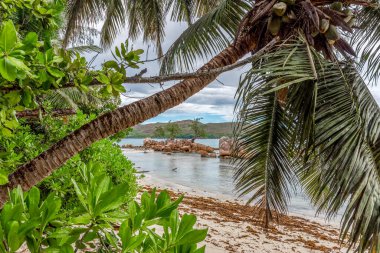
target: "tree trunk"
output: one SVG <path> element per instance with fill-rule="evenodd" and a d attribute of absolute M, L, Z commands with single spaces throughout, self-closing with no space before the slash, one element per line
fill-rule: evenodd
<path fill-rule="evenodd" d="M 187 79 L 165 90 L 146 98 L 125 106 L 103 115 L 73 132 L 55 144 L 50 148 L 28 163 L 20 167 L 13 174 L 9 175 L 9 183 L 0 187 L 0 205 L 2 206 L 8 198 L 8 192 L 19 185 L 26 191 L 50 175 L 55 170 L 62 166 L 65 162 L 76 154 L 97 141 L 108 137 L 122 130 L 140 123 L 152 118 L 169 109 L 180 104 L 201 90 L 217 78 L 216 74 L 208 76 L 203 76 Z M 218 68 L 232 64 L 256 48 L 255 38 L 252 36 L 246 36 L 237 43 L 228 47 L 202 67 L 199 71 L 203 71 Z"/>

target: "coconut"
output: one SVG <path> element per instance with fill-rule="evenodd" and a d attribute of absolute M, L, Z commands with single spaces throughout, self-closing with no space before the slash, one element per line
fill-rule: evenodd
<path fill-rule="evenodd" d="M 325 34 L 325 36 L 329 43 L 330 44 L 332 45 L 333 44 L 339 39 L 339 34 L 337 30 L 336 26 L 332 25 L 331 24 Z"/>
<path fill-rule="evenodd" d="M 349 22 L 353 17 L 353 13 L 350 9 L 346 9 L 344 12 L 344 13 L 346 16 L 344 19 L 345 22 L 348 23 L 349 23 Z"/>
<path fill-rule="evenodd" d="M 286 3 L 282 2 L 279 2 L 275 4 L 272 9 L 274 13 L 278 16 L 283 16 L 285 13 L 287 9 L 287 7 Z"/>
<path fill-rule="evenodd" d="M 341 11 L 343 8 L 343 6 L 342 2 L 333 2 L 335 3 L 331 4 L 330 8 L 336 11 Z"/>
<path fill-rule="evenodd" d="M 347 24 L 351 27 L 353 27 L 356 22 L 356 18 L 352 18 Z"/>
<path fill-rule="evenodd" d="M 281 18 L 276 16 L 273 16 L 269 19 L 268 24 L 268 29 L 273 36 L 276 36 L 279 32 L 281 28 L 282 20 Z"/>
<path fill-rule="evenodd" d="M 329 28 L 330 24 L 330 21 L 327 19 L 322 19 L 320 23 L 320 32 L 322 33 L 326 33 Z"/>

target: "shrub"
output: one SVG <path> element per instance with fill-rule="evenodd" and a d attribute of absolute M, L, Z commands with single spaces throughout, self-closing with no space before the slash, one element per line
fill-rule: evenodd
<path fill-rule="evenodd" d="M 31 253 L 48 252 L 63 252 L 72 253 L 84 248 L 88 252 L 173 252 L 204 253 L 205 247 L 198 248 L 197 244 L 205 239 L 207 233 L 206 229 L 193 229 L 197 218 L 193 215 L 184 215 L 180 219 L 177 209 L 183 198 L 172 201 L 168 193 L 164 191 L 157 196 L 155 189 L 150 193 L 146 192 L 141 195 L 141 203 L 134 201 L 126 201 L 124 194 L 129 191 L 128 183 L 114 184 L 111 179 L 97 163 L 81 166 L 79 179 L 72 179 L 75 191 L 75 195 L 78 201 L 75 210 L 75 214 L 69 219 L 63 219 L 61 206 L 63 201 L 52 192 L 45 198 L 41 197 L 39 189 L 34 187 L 27 193 L 23 193 L 19 187 L 10 193 L 10 199 L 3 208 L 0 214 L 0 252 L 16 252 L 25 243 Z M 115 227 L 121 223 L 120 229 L 116 232 Z M 127 212 L 121 208 L 123 206 L 128 206 Z"/>

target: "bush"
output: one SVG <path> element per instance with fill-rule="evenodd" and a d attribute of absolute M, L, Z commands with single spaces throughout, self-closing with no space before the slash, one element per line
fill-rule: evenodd
<path fill-rule="evenodd" d="M 128 131 L 124 131 L 110 138 L 99 141 L 72 158 L 63 166 L 42 182 L 38 186 L 41 190 L 41 194 L 44 198 L 53 192 L 63 199 L 63 206 L 70 214 L 77 203 L 71 179 L 77 180 L 80 176 L 80 169 L 87 163 L 99 163 L 115 184 L 124 183 L 128 184 L 128 191 L 125 195 L 127 200 L 133 199 L 137 192 L 137 185 L 133 165 L 123 154 L 120 148 L 114 142 L 128 134 Z M 24 122 L 17 130 L 16 134 L 10 137 L 6 137 L 0 136 L 0 165 L 5 172 L 9 173 L 15 171 L 17 167 L 25 163 L 45 150 L 51 145 L 71 132 L 79 127 L 95 118 L 93 114 L 87 115 L 79 112 L 77 115 L 64 119 L 46 117 L 40 122 Z"/>
<path fill-rule="evenodd" d="M 128 201 L 132 200 L 136 195 L 138 189 L 134 172 L 133 164 L 124 156 L 121 149 L 109 139 L 104 139 L 94 144 L 68 161 L 65 165 L 55 172 L 41 183 L 37 186 L 42 190 L 42 194 L 45 196 L 52 192 L 56 192 L 59 196 L 65 200 L 64 206 L 67 211 L 71 212 L 77 204 L 74 188 L 72 183 L 72 179 L 77 180 L 80 176 L 80 168 L 84 167 L 86 163 L 96 163 L 111 179 L 114 184 L 126 183 L 128 186 L 128 191 L 124 194 L 127 202 Z"/>
<path fill-rule="evenodd" d="M 31 253 L 50 252 L 72 253 L 85 248 L 87 252 L 173 252 L 204 253 L 205 247 L 198 248 L 197 244 L 205 239 L 207 234 L 207 229 L 193 229 L 197 218 L 193 215 L 184 215 L 180 218 L 177 209 L 183 197 L 173 201 L 167 192 L 163 191 L 156 197 L 156 191 L 143 193 L 141 197 L 141 204 L 134 201 L 126 201 L 124 194 L 129 191 L 128 183 L 113 184 L 111 179 L 98 164 L 90 164 L 81 167 L 78 179 L 72 179 L 77 200 L 75 215 L 67 219 L 62 216 L 62 201 L 55 193 L 51 193 L 45 198 L 40 196 L 40 191 L 34 187 L 27 193 L 23 193 L 19 187 L 10 193 L 10 199 L 1 210 L 0 217 L 0 252 L 17 252 L 25 243 Z M 113 228 L 120 225 L 118 231 Z M 127 209 L 120 208 L 128 205 Z"/>

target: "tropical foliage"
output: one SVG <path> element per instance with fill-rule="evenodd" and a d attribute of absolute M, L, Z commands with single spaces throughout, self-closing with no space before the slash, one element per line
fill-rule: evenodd
<path fill-rule="evenodd" d="M 168 193 L 164 191 L 157 196 L 155 189 L 150 193 L 146 192 L 142 194 L 141 204 L 134 201 L 126 201 L 125 194 L 128 190 L 128 184 L 123 183 L 115 185 L 98 163 L 81 166 L 80 178 L 73 181 L 76 197 L 79 203 L 76 207 L 74 215 L 67 219 L 62 214 L 62 200 L 53 193 L 43 199 L 38 188 L 33 188 L 25 194 L 19 187 L 10 193 L 10 200 L 2 209 L 0 215 L 0 248 L 2 252 L 16 252 L 25 244 L 30 252 L 76 252 L 80 250 L 86 250 L 108 252 L 180 252 L 200 253 L 204 251 L 204 247 L 198 248 L 196 244 L 205 239 L 208 230 L 199 230 L 193 228 L 197 218 L 192 215 L 185 215 L 180 219 L 177 209 L 182 197 L 174 201 L 171 200 Z M 115 227 L 119 225 L 121 221 L 121 226 L 116 234 Z M 157 226 L 161 228 L 163 232 L 156 231 Z"/>
<path fill-rule="evenodd" d="M 129 50 L 128 45 L 122 44 L 121 50 L 117 49 L 115 53 L 117 61 L 109 61 L 104 64 L 102 70 L 90 70 L 84 57 L 69 51 L 63 50 L 53 44 L 53 40 L 58 33 L 59 26 L 57 19 L 62 16 L 63 4 L 59 1 L 40 1 L 18 0 L 16 1 L 4 1 L 0 7 L 0 25 L 0 88 L 3 95 L 0 99 L 1 108 L 0 119 L 0 130 L 3 135 L 10 136 L 19 123 L 14 112 L 29 109 L 37 109 L 41 108 L 38 98 L 49 91 L 68 87 L 73 87 L 81 91 L 88 91 L 91 85 L 100 85 L 101 89 L 97 91 L 104 96 L 117 96 L 121 92 L 125 92 L 125 88 L 121 85 L 126 74 L 125 67 L 139 68 L 136 64 L 143 50 Z M 67 98 L 67 92 L 57 92 L 49 99 L 54 102 L 58 94 Z M 26 22 L 29 26 L 22 26 Z M 47 33 L 40 33 L 46 29 Z"/>

